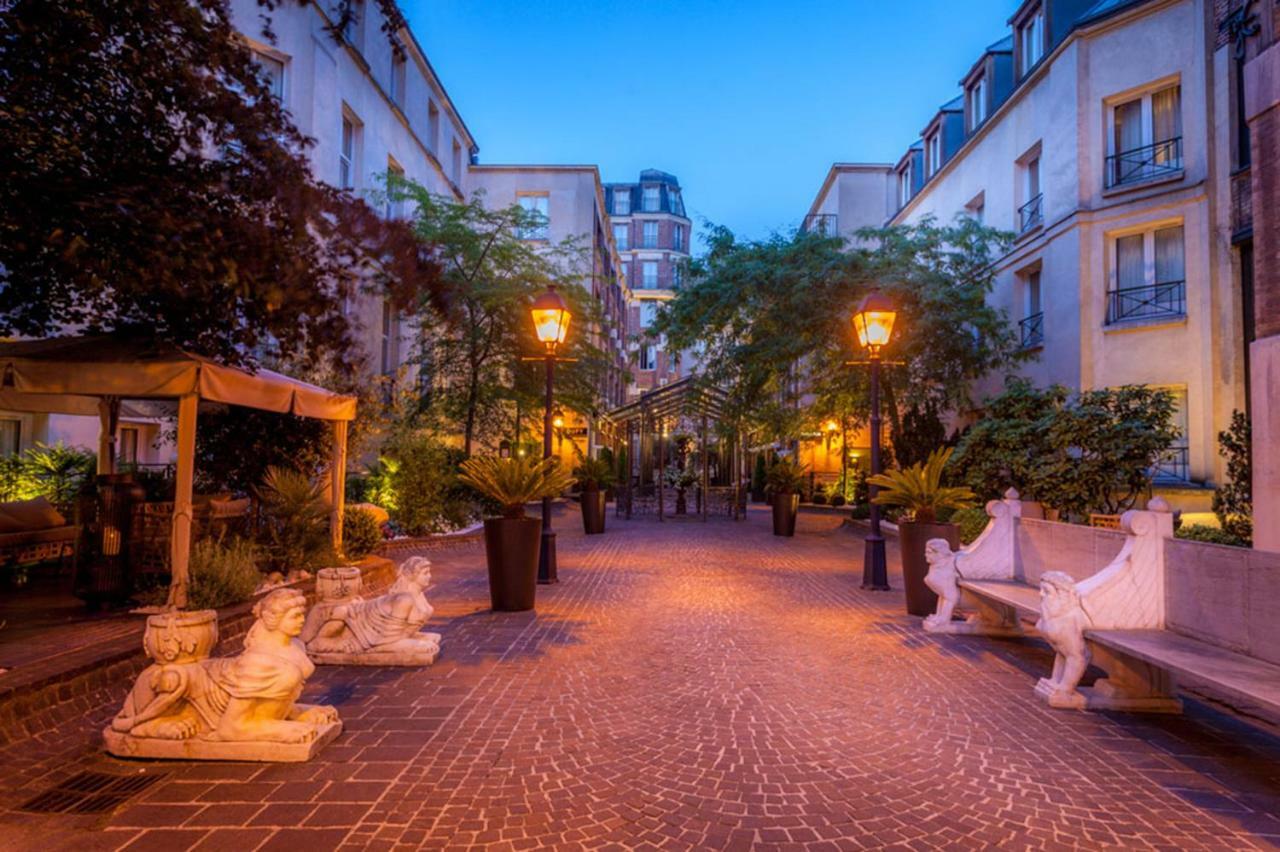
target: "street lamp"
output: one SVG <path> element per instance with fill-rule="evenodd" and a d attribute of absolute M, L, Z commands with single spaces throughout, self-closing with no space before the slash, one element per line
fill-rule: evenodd
<path fill-rule="evenodd" d="M 881 420 L 879 392 L 881 350 L 889 341 L 896 316 L 896 310 L 891 300 L 877 290 L 872 290 L 862 301 L 853 315 L 852 322 L 860 345 L 866 349 L 869 355 L 871 416 L 870 421 L 871 460 L 871 476 L 881 474 Z M 878 488 L 872 484 L 869 489 L 871 531 L 865 541 L 862 589 L 889 590 L 884 540 L 881 531 L 880 507 L 874 501 Z"/>
<path fill-rule="evenodd" d="M 556 290 L 554 285 L 548 285 L 547 290 L 535 299 L 530 310 L 536 334 L 546 351 L 542 357 L 546 367 L 544 434 L 544 459 L 552 459 L 554 365 L 558 359 L 556 353 L 557 346 L 565 341 L 571 318 L 571 313 L 565 300 Z M 542 532 L 539 556 L 538 583 L 557 583 L 555 536 L 551 523 L 551 496 L 543 497 L 542 514 Z"/>
<path fill-rule="evenodd" d="M 565 422 L 563 413 L 561 409 L 557 408 L 553 414 L 552 424 L 555 429 L 560 430 L 564 428 Z"/>

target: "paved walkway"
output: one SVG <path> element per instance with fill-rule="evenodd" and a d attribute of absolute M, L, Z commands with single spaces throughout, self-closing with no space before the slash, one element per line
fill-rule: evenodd
<path fill-rule="evenodd" d="M 347 731 L 310 765 L 128 763 L 103 757 L 92 738 L 114 706 L 69 723 L 56 739 L 0 755 L 24 779 L 21 790 L 0 777 L 0 805 L 10 806 L 75 769 L 167 773 L 163 779 L 119 811 L 99 818 L 0 813 L 5 848 L 295 850 L 456 848 L 940 848 L 1266 848 L 1280 843 L 1280 741 L 1197 704 L 1182 718 L 1052 712 L 1032 698 L 1033 679 L 1046 670 L 1050 653 L 1038 643 L 927 636 L 901 610 L 901 592 L 869 594 L 857 589 L 861 542 L 831 517 L 803 517 L 795 540 L 771 537 L 763 512 L 742 524 L 610 520 L 605 537 L 560 536 L 562 584 L 540 590 L 538 616 L 488 613 L 481 549 L 474 545 L 435 555 L 438 583 L 433 592 L 445 654 L 432 669 L 412 671 L 322 668 L 306 696 L 338 705 Z"/>

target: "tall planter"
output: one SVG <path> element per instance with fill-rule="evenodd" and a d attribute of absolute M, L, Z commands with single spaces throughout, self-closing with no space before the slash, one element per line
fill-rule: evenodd
<path fill-rule="evenodd" d="M 492 608 L 496 611 L 517 612 L 534 608 L 541 529 L 541 521 L 536 518 L 499 518 L 487 518 L 484 522 L 484 534 Z"/>
<path fill-rule="evenodd" d="M 773 534 L 777 536 L 794 537 L 799 501 L 799 494 L 774 494 L 771 498 L 773 526 Z"/>
<path fill-rule="evenodd" d="M 931 539 L 938 538 L 947 540 L 953 551 L 960 549 L 959 526 L 949 523 L 925 522 L 899 522 L 898 527 L 907 612 L 912 615 L 927 616 L 936 612 L 937 596 L 925 585 L 925 577 L 928 571 L 928 565 L 925 554 L 926 543 Z"/>
<path fill-rule="evenodd" d="M 607 492 L 600 489 L 584 489 L 581 493 L 581 506 L 584 532 L 589 535 L 603 534 L 605 530 Z"/>

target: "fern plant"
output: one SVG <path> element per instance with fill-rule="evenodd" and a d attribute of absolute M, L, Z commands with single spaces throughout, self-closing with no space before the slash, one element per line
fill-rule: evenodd
<path fill-rule="evenodd" d="M 609 461 L 603 458 L 593 458 L 587 457 L 582 459 L 580 463 L 573 472 L 579 486 L 584 490 L 597 490 L 611 487 L 614 482 L 613 466 Z"/>
<path fill-rule="evenodd" d="M 534 459 L 519 456 L 508 459 L 488 456 L 470 458 L 462 463 L 459 480 L 501 505 L 503 517 L 516 519 L 525 517 L 524 508 L 527 503 L 560 494 L 573 483 L 573 473 L 560 466 L 555 459 Z"/>
<path fill-rule="evenodd" d="M 898 506 L 910 513 L 916 522 L 935 523 L 938 510 L 946 508 L 963 509 L 975 505 L 975 494 L 967 487 L 942 486 L 943 471 L 952 453 L 952 447 L 940 447 L 932 452 L 924 463 L 918 462 L 905 469 L 896 470 L 870 477 L 867 483 L 880 489 L 873 502 L 879 505 Z"/>
<path fill-rule="evenodd" d="M 329 507 L 326 500 L 324 486 L 300 471 L 272 466 L 267 471 L 261 484 L 255 491 L 266 514 L 266 534 L 269 552 L 277 566 L 283 570 L 312 567 L 321 562 L 332 563 L 331 544 L 329 536 Z"/>
<path fill-rule="evenodd" d="M 767 477 L 768 484 L 773 493 L 783 495 L 797 494 L 803 490 L 808 478 L 808 468 L 790 459 L 782 459 L 777 462 L 768 470 Z"/>

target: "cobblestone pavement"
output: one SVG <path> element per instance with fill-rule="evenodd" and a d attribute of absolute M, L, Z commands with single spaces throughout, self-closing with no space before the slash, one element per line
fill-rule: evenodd
<path fill-rule="evenodd" d="M 1037 642 L 927 636 L 901 609 L 901 594 L 859 591 L 861 542 L 831 516 L 803 516 L 796 539 L 773 538 L 763 512 L 743 524 L 610 520 L 608 535 L 588 538 L 570 530 L 576 518 L 560 520 L 560 585 L 539 590 L 538 615 L 489 613 L 480 545 L 434 554 L 438 584 L 430 593 L 444 638 L 443 659 L 424 671 L 322 667 L 304 698 L 338 705 L 346 726 L 343 736 L 308 765 L 129 763 L 100 755 L 95 733 L 116 709 L 108 706 L 64 726 L 54 737 L 1 752 L 0 806 L 11 807 L 73 771 L 165 772 L 165 778 L 113 814 L 93 817 L 0 813 L 0 840 L 6 848 L 298 850 L 486 847 L 495 849 L 658 848 L 1265 848 L 1280 844 L 1280 740 L 1197 703 L 1181 718 L 1052 712 L 1032 697 L 1033 680 L 1048 668 L 1049 651 Z"/>

